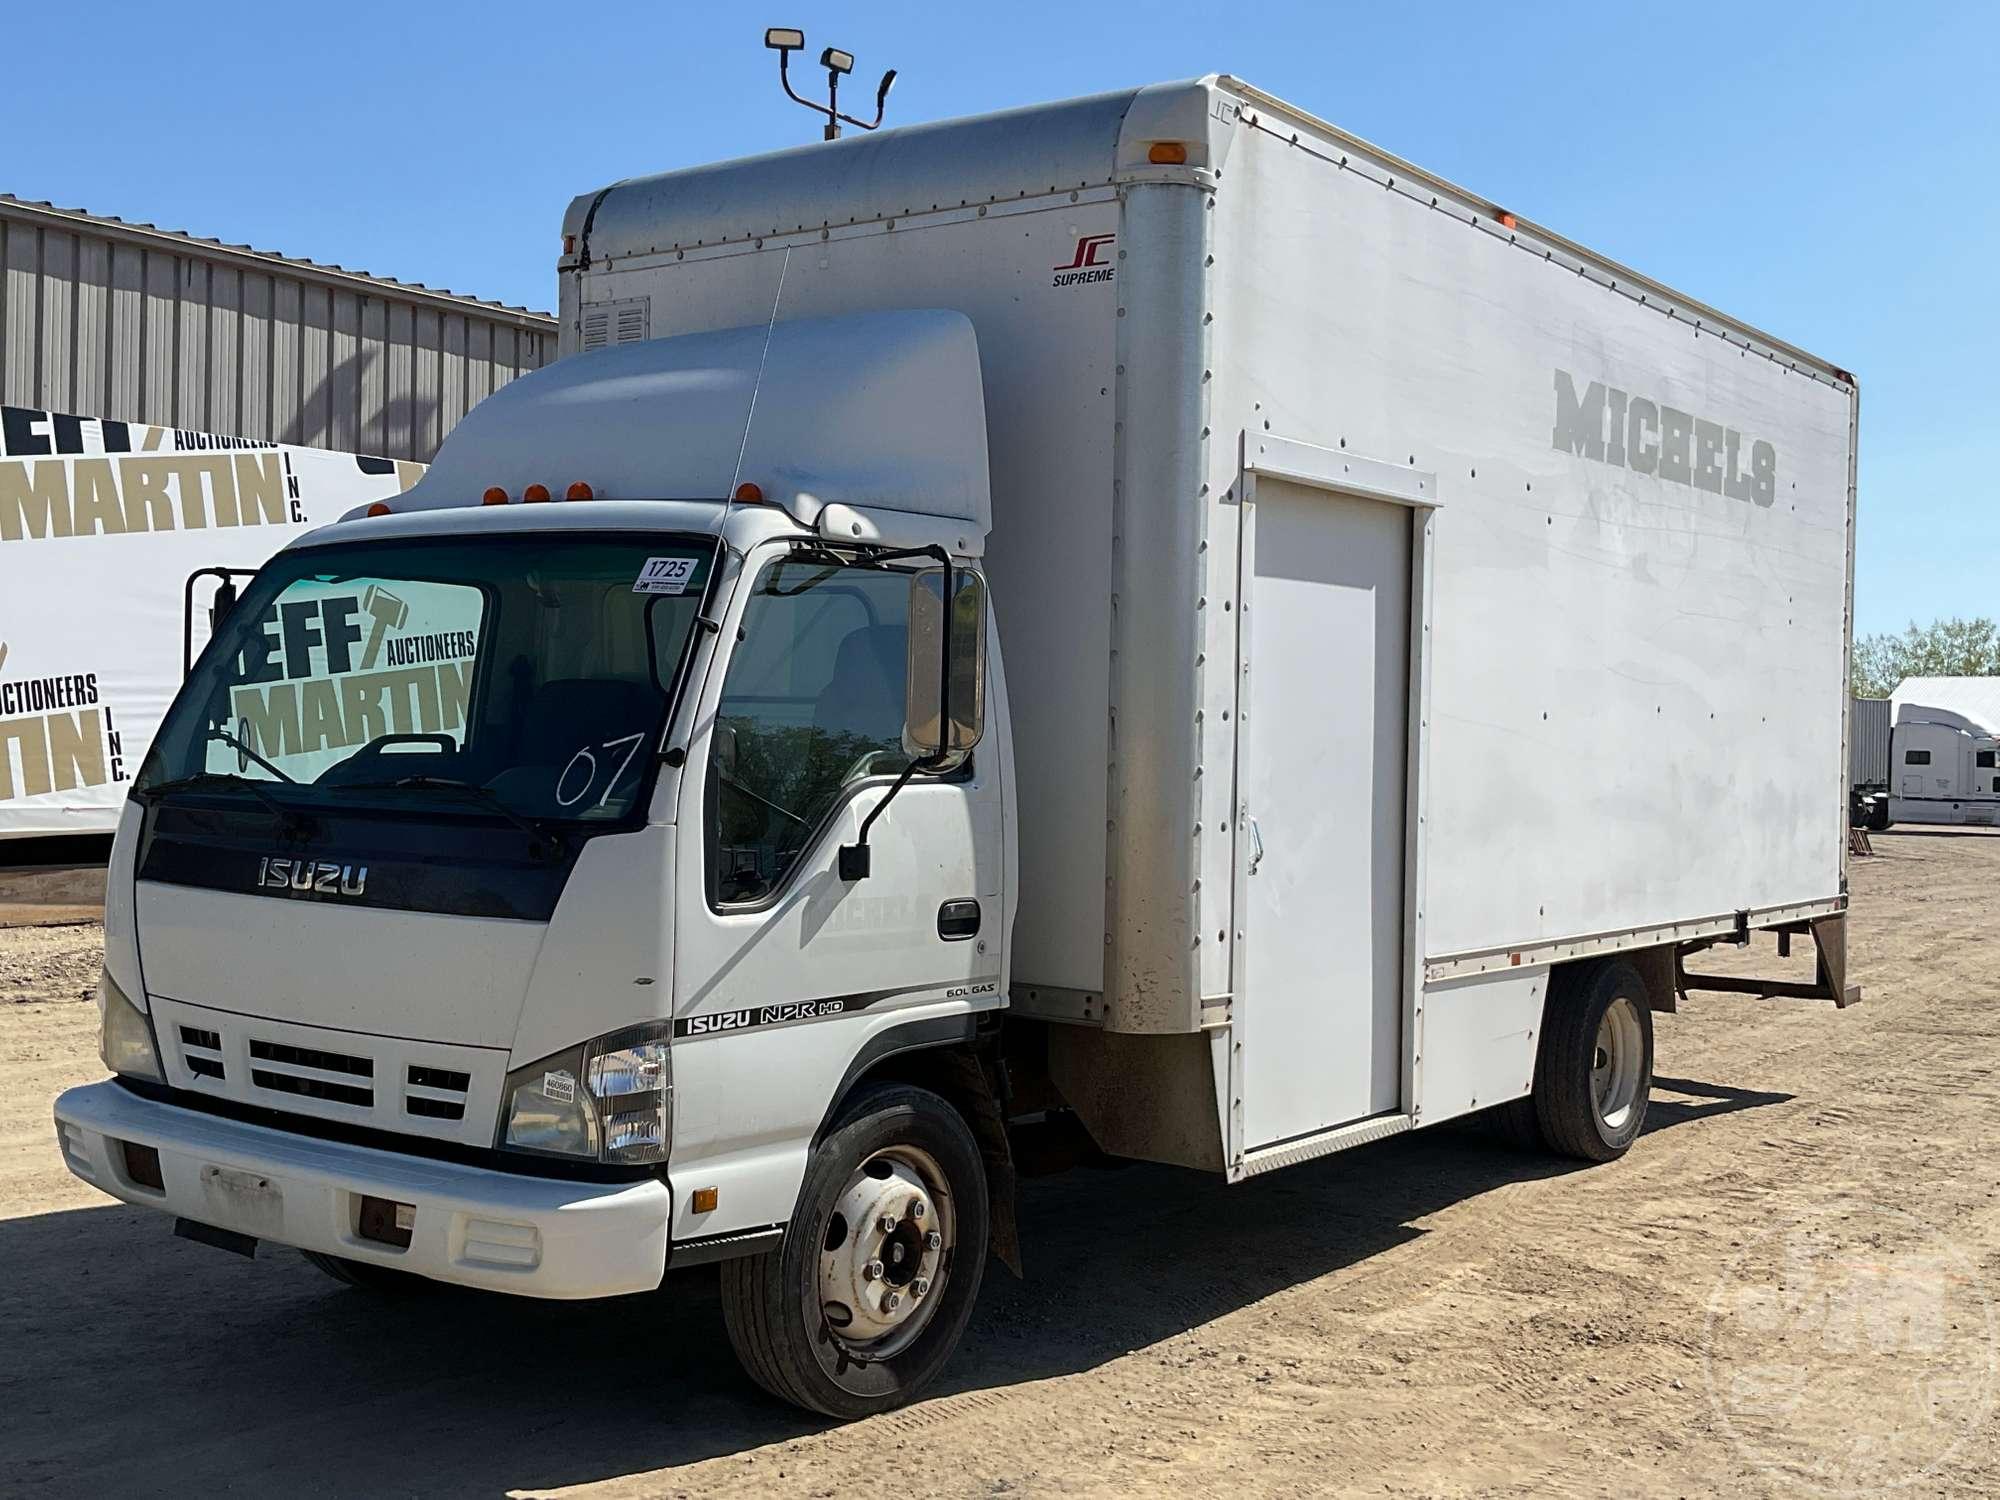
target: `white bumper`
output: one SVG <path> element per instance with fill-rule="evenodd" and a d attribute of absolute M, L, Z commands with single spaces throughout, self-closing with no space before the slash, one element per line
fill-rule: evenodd
<path fill-rule="evenodd" d="M 55 1103 L 56 1130 L 66 1162 L 77 1176 L 119 1199 L 256 1238 L 409 1271 L 430 1278 L 535 1297 L 583 1299 L 654 1289 L 664 1276 L 672 1195 L 662 1181 L 600 1184 L 526 1176 L 328 1141 L 208 1115 L 145 1099 L 109 1080 L 68 1090 Z M 364 1195 L 415 1206 L 411 1245 L 402 1251 L 357 1236 L 358 1205 Z M 147 1145 L 159 1150 L 164 1192 L 131 1181 L 119 1141 Z"/>

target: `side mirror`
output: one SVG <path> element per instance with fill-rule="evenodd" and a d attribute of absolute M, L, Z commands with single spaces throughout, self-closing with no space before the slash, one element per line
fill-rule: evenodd
<path fill-rule="evenodd" d="M 932 762 L 932 770 L 948 770 L 961 763 L 983 737 L 987 598 L 984 578 L 968 569 L 951 569 L 953 598 L 946 609 L 943 569 L 926 569 L 912 576 L 910 596 L 906 704 L 905 748 L 916 760 Z M 948 716 L 949 733 L 940 721 Z"/>

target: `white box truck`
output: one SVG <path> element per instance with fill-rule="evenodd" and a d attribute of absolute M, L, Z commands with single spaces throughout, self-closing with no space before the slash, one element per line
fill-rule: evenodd
<path fill-rule="evenodd" d="M 1817 980 L 1790 988 L 1844 1002 L 1846 719 L 1856 391 L 1852 377 L 1225 77 L 1208 77 L 619 183 L 576 199 L 562 229 L 563 358 L 477 407 L 410 493 L 301 539 L 258 574 L 195 666 L 142 773 L 116 843 L 107 914 L 103 1054 L 116 1076 L 57 1101 L 60 1146 L 78 1175 L 219 1245 L 281 1242 L 361 1287 L 426 1278 L 559 1299 L 652 1290 L 670 1267 L 720 1261 L 729 1334 L 755 1381 L 805 1408 L 853 1417 L 906 1400 L 937 1372 L 965 1325 L 989 1250 L 1014 1263 L 1012 1132 L 1034 1122 L 1107 1153 L 1249 1176 L 1492 1107 L 1555 1151 L 1606 1161 L 1630 1147 L 1647 1113 L 1654 1011 L 1674 1008 L 1682 952 L 1766 929 L 1818 939 Z"/>

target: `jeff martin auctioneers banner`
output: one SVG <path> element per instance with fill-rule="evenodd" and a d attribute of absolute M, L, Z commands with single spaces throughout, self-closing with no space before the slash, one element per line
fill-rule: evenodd
<path fill-rule="evenodd" d="M 285 543 L 355 507 L 405 490 L 424 470 L 419 464 L 14 407 L 0 407 L 0 837 L 109 831 L 115 828 L 125 792 L 182 677 L 184 596 L 189 575 L 208 567 L 257 568 Z M 196 644 L 206 637 L 206 611 L 197 607 Z"/>

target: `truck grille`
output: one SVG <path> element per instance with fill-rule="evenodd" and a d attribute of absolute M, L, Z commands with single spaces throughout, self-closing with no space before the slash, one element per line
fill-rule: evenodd
<path fill-rule="evenodd" d="M 198 1076 L 222 1080 L 226 1075 L 219 1034 L 212 1030 L 189 1026 L 180 1026 L 179 1032 L 182 1043 L 184 1061 L 190 1072 Z"/>
<path fill-rule="evenodd" d="M 371 1110 L 375 1099 L 371 1083 L 374 1063 L 368 1058 L 252 1038 L 248 1041 L 252 1083 L 262 1090 Z"/>
<path fill-rule="evenodd" d="M 158 1034 L 179 1044 L 167 1048 L 170 1080 L 174 1085 L 295 1114 L 306 1114 L 471 1144 L 489 1144 L 506 1072 L 507 1054 L 502 1050 L 365 1035 L 213 1011 L 153 996 Z"/>
<path fill-rule="evenodd" d="M 404 1104 L 406 1113 L 418 1117 L 457 1121 L 464 1118 L 466 1097 L 471 1085 L 469 1073 L 413 1064 L 408 1068 Z"/>

